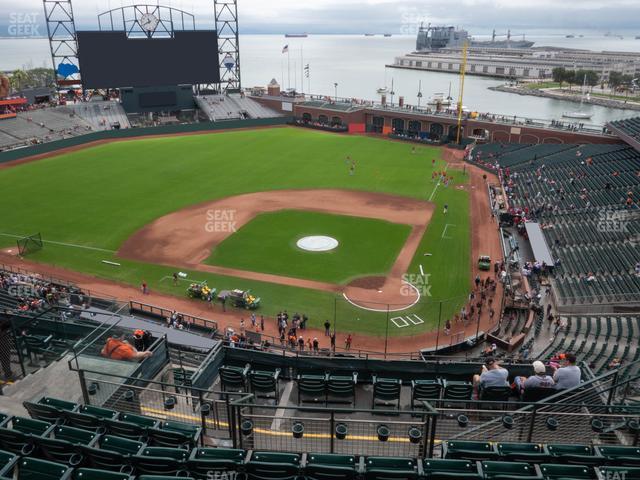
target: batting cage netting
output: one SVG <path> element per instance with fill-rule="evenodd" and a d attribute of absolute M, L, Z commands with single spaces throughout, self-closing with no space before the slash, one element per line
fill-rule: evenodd
<path fill-rule="evenodd" d="M 43 245 L 41 234 L 37 232 L 37 234 L 32 235 L 21 238 L 17 240 L 17 244 L 20 257 L 37 251 L 42 249 Z"/>

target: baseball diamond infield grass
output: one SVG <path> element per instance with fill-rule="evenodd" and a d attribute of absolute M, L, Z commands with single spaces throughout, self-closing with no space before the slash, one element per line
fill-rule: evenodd
<path fill-rule="evenodd" d="M 411 227 L 379 220 L 305 211 L 290 210 L 258 215 L 216 247 L 206 263 L 227 267 L 342 284 L 358 276 L 384 275 L 389 271 L 409 234 Z M 311 235 L 326 235 L 336 239 L 340 243 L 334 250 L 323 252 L 311 252 L 300 249 L 296 244 L 298 239 Z"/>
<path fill-rule="evenodd" d="M 468 191 L 458 187 L 467 180 L 463 172 L 451 170 L 453 185 L 446 188 L 431 181 L 432 159 L 437 159 L 435 169 L 445 169 L 439 148 L 418 146 L 415 154 L 411 153 L 412 145 L 370 137 L 332 134 L 294 128 L 273 128 L 114 142 L 0 170 L 0 189 L 2 196 L 0 223 L 0 247 L 16 247 L 16 237 L 40 232 L 45 243 L 43 249 L 29 256 L 30 260 L 46 263 L 137 286 L 145 280 L 152 290 L 184 296 L 188 281 L 176 287 L 169 278 L 175 268 L 120 259 L 115 253 L 121 244 L 136 231 L 160 217 L 188 206 L 244 193 L 285 189 L 340 188 L 399 195 L 435 202 L 436 209 L 408 272 L 409 280 L 419 285 L 424 294 L 421 302 L 400 315 L 416 315 L 423 321 L 400 328 L 390 323 L 389 335 L 412 335 L 433 329 L 437 323 L 441 303 L 443 320 L 457 311 L 466 299 L 471 279 L 471 246 Z M 261 314 L 272 315 L 282 309 L 307 313 L 311 327 L 320 327 L 326 319 L 336 323 L 338 333 L 347 332 L 384 335 L 388 324 L 386 314 L 361 310 L 330 293 L 187 270 L 189 281 L 205 281 L 219 289 L 239 288 L 250 289 L 262 298 Z M 396 238 L 386 253 L 391 257 L 402 242 L 402 231 L 388 232 Z M 357 172 L 351 177 L 345 159 L 348 155 L 357 162 Z M 102 260 L 118 262 L 120 267 L 104 264 Z M 450 208 L 447 214 L 442 213 L 444 203 Z M 426 276 L 420 275 L 421 265 Z"/>

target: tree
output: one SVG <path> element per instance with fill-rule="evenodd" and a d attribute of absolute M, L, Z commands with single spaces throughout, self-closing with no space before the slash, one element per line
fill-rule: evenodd
<path fill-rule="evenodd" d="M 609 75 L 609 83 L 608 81 L 609 86 L 613 91 L 623 83 L 623 74 L 620 72 L 615 71 L 611 71 Z"/>
<path fill-rule="evenodd" d="M 569 84 L 569 90 L 571 90 L 571 85 L 576 83 L 576 72 L 572 70 L 565 70 L 564 79 L 565 82 Z"/>
<path fill-rule="evenodd" d="M 587 83 L 585 84 L 592 87 L 598 84 L 599 80 L 599 74 L 592 70 L 578 70 L 575 75 L 574 83 L 579 84 Z"/>
<path fill-rule="evenodd" d="M 28 79 L 28 75 L 24 70 L 18 69 L 13 72 L 10 78 L 11 86 L 13 90 L 21 90 L 27 83 Z"/>
<path fill-rule="evenodd" d="M 560 88 L 562 88 L 562 86 L 565 80 L 566 74 L 566 69 L 563 67 L 555 67 L 552 71 L 552 77 L 554 82 L 560 84 Z"/>

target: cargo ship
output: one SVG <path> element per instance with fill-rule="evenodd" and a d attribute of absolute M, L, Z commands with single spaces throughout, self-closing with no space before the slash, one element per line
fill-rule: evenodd
<path fill-rule="evenodd" d="M 462 48 L 466 41 L 470 47 L 479 48 L 508 48 L 519 49 L 532 47 L 534 43 L 525 39 L 519 40 L 512 39 L 510 29 L 506 35 L 506 40 L 497 40 L 498 34 L 493 30 L 491 41 L 482 41 L 474 40 L 465 29 L 457 29 L 452 26 L 431 26 L 430 23 L 427 27 L 421 26 L 419 30 L 416 46 L 416 51 L 430 51 L 448 48 Z"/>
<path fill-rule="evenodd" d="M 285 38 L 307 38 L 308 36 L 308 34 L 304 33 L 287 33 L 286 35 L 285 33 Z"/>

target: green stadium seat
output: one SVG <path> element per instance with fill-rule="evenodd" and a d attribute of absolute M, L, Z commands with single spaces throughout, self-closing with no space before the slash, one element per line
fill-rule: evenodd
<path fill-rule="evenodd" d="M 483 479 L 506 480 L 510 479 L 519 480 L 543 480 L 542 475 L 536 465 L 529 465 L 528 463 L 520 462 L 483 461 L 479 463 L 480 472 Z"/>
<path fill-rule="evenodd" d="M 138 480 L 175 480 L 175 477 L 171 476 L 167 476 L 147 475 L 142 475 L 138 477 Z M 180 480 L 196 480 L 191 477 L 180 477 Z"/>
<path fill-rule="evenodd" d="M 186 473 L 186 462 L 189 456 L 190 452 L 187 450 L 175 448 L 153 447 L 148 447 L 143 449 L 140 453 L 131 457 L 131 463 L 138 474 L 151 475 L 182 476 L 181 473 Z"/>
<path fill-rule="evenodd" d="M 77 412 L 64 412 L 64 423 L 69 426 L 81 429 L 92 431 L 103 430 L 107 429 L 103 426 L 103 422 L 101 418 L 95 416 Z"/>
<path fill-rule="evenodd" d="M 120 437 L 127 438 L 134 440 L 139 440 L 142 438 L 146 438 L 148 434 L 148 427 L 132 422 L 119 419 L 103 419 L 103 423 L 107 433 Z M 160 421 L 156 421 L 152 423 L 155 427 Z"/>
<path fill-rule="evenodd" d="M 222 472 L 223 471 L 236 471 L 244 463 L 246 456 L 246 451 L 239 449 L 209 448 L 194 448 L 187 462 L 187 469 L 190 475 L 199 479 L 208 479 L 207 474 L 212 471 Z"/>
<path fill-rule="evenodd" d="M 412 390 L 411 405 L 411 409 L 424 408 L 421 401 L 427 401 L 436 405 L 442 394 L 443 390 L 443 385 L 441 381 L 437 380 L 412 380 L 411 383 Z"/>
<path fill-rule="evenodd" d="M 293 480 L 297 479 L 300 473 L 300 468 L 301 456 L 298 454 L 282 453 L 264 452 L 254 452 L 245 465 L 245 471 L 249 480 Z"/>
<path fill-rule="evenodd" d="M 597 466 L 604 463 L 604 459 L 595 451 L 593 447 L 589 445 L 567 444 L 546 444 L 547 450 L 552 457 L 551 461 L 555 463 L 565 463 L 577 465 Z"/>
<path fill-rule="evenodd" d="M 439 459 L 426 459 L 422 461 L 423 478 L 431 480 L 446 480 L 448 479 L 463 480 L 481 479 L 476 461 Z"/>
<path fill-rule="evenodd" d="M 550 455 L 545 446 L 540 444 L 530 443 L 497 443 L 496 447 L 500 456 L 500 460 L 515 461 L 533 463 L 544 463 L 550 459 Z"/>
<path fill-rule="evenodd" d="M 4 451 L 0 451 L 0 478 L 8 478 L 10 477 L 15 465 L 19 461 L 19 456 L 13 453 Z"/>
<path fill-rule="evenodd" d="M 146 445 L 144 443 L 128 439 L 108 435 L 99 437 L 97 443 L 90 447 L 84 446 L 79 448 L 83 458 L 83 466 L 87 466 L 96 469 L 115 471 L 121 472 L 129 465 L 131 456 L 140 453 Z"/>
<path fill-rule="evenodd" d="M 472 398 L 473 392 L 473 386 L 470 382 L 462 381 L 444 381 L 444 389 L 442 398 L 445 405 L 457 405 L 462 404 L 467 405 Z"/>
<path fill-rule="evenodd" d="M 198 445 L 202 432 L 202 427 L 180 422 L 168 421 L 163 421 L 156 427 L 147 429 L 150 445 L 162 447 L 173 447 L 178 448 L 182 446 L 187 447 L 190 449 Z"/>
<path fill-rule="evenodd" d="M 326 399 L 328 403 L 346 403 L 355 405 L 356 397 L 356 388 L 358 375 L 356 371 L 349 375 L 335 375 L 329 374 L 327 378 L 326 389 Z"/>
<path fill-rule="evenodd" d="M 274 371 L 251 370 L 248 375 L 249 384 L 252 392 L 256 395 L 256 397 L 261 395 L 277 399 L 279 398 L 279 384 L 278 382 L 281 370 L 277 369 Z"/>
<path fill-rule="evenodd" d="M 499 458 L 499 454 L 494 445 L 488 442 L 474 441 L 446 441 L 442 443 L 443 453 L 443 458 L 447 459 L 480 460 L 494 460 Z"/>
<path fill-rule="evenodd" d="M 372 404 L 371 408 L 374 409 L 378 405 L 388 406 L 390 405 L 398 409 L 400 408 L 400 399 L 402 384 L 401 380 L 396 378 L 385 378 L 374 375 L 372 379 L 373 387 Z"/>
<path fill-rule="evenodd" d="M 66 411 L 73 411 L 77 409 L 79 405 L 76 403 L 50 397 L 42 397 L 37 403 L 50 406 Z"/>
<path fill-rule="evenodd" d="M 82 405 L 78 407 L 77 412 L 81 414 L 90 415 L 97 418 L 102 419 L 115 419 L 119 417 L 119 412 L 109 409 L 88 405 Z"/>
<path fill-rule="evenodd" d="M 223 391 L 231 390 L 232 391 L 245 391 L 246 385 L 246 379 L 251 367 L 248 365 L 244 367 L 230 366 L 225 365 L 220 367 L 219 374 Z"/>
<path fill-rule="evenodd" d="M 540 464 L 540 470 L 545 480 L 566 480 L 573 479 L 577 480 L 586 479 L 598 479 L 595 468 L 583 465 L 573 465 L 551 464 Z"/>
<path fill-rule="evenodd" d="M 640 447 L 615 446 L 611 445 L 600 445 L 594 447 L 596 452 L 604 458 L 606 464 L 617 466 L 640 466 Z"/>
<path fill-rule="evenodd" d="M 74 467 L 80 465 L 82 461 L 82 457 L 79 451 L 78 445 L 90 446 L 96 442 L 97 438 L 97 434 L 87 431 L 64 426 L 56 426 L 50 433 L 53 437 L 34 437 L 33 439 L 35 446 L 35 455 L 39 457 L 50 461 L 69 465 Z"/>
<path fill-rule="evenodd" d="M 602 478 L 612 480 L 640 480 L 640 467 L 636 467 L 612 466 L 606 465 L 598 468 Z"/>
<path fill-rule="evenodd" d="M 358 473 L 357 465 L 355 456 L 351 455 L 327 454 L 308 454 L 304 470 L 304 477 L 309 480 L 350 480 L 355 479 Z"/>
<path fill-rule="evenodd" d="M 326 402 L 327 375 L 299 374 L 296 379 L 298 394 L 298 404 L 305 402 L 311 402 L 315 403 Z"/>
<path fill-rule="evenodd" d="M 111 472 L 113 471 L 102 470 L 83 468 L 74 470 L 73 480 L 133 480 L 134 478 L 127 473 Z"/>
<path fill-rule="evenodd" d="M 47 434 L 49 430 L 53 428 L 52 424 L 38 420 L 21 417 L 12 417 L 0 430 L 0 448 L 7 451 L 17 454 L 30 454 L 34 447 L 33 438 Z"/>
<path fill-rule="evenodd" d="M 26 401 L 22 404 L 29 414 L 31 418 L 52 423 L 61 423 L 64 419 L 64 411 L 57 407 L 51 405 L 29 402 Z"/>
<path fill-rule="evenodd" d="M 420 475 L 418 468 L 418 464 L 414 459 L 398 457 L 367 457 L 364 462 L 365 468 L 365 480 L 385 480 L 398 479 L 417 480 Z"/>
<path fill-rule="evenodd" d="M 68 480 L 72 478 L 73 470 L 65 465 L 39 459 L 28 457 L 24 457 L 16 464 L 17 474 L 12 477 L 16 480 Z"/>

